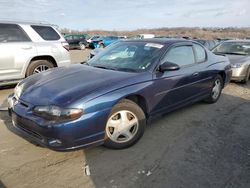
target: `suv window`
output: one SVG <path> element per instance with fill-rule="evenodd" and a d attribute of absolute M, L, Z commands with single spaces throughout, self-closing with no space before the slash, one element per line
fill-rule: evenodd
<path fill-rule="evenodd" d="M 58 34 L 52 27 L 48 26 L 41 26 L 31 25 L 32 28 L 45 40 L 59 40 L 60 38 L 60 36 Z"/>
<path fill-rule="evenodd" d="M 26 34 L 22 29 L 21 27 L 15 24 L 0 24 L 0 42 L 23 42 L 30 41 L 29 37 Z"/>
<path fill-rule="evenodd" d="M 192 46 L 180 46 L 170 49 L 170 50 L 167 54 L 163 60 L 163 63 L 167 61 L 169 62 L 178 64 L 180 67 L 192 64 L 196 63 L 195 62 L 195 60 Z"/>
<path fill-rule="evenodd" d="M 199 63 L 204 62 L 206 59 L 206 52 L 203 47 L 197 44 L 193 44 L 196 55 L 196 62 Z"/>

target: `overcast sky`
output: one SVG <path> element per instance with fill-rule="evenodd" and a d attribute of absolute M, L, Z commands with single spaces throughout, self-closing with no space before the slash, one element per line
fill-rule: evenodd
<path fill-rule="evenodd" d="M 67 28 L 81 30 L 91 30 L 95 29 L 112 30 L 131 30 L 141 28 L 175 27 L 227 27 L 231 26 L 236 27 L 250 27 L 250 0 L 0 0 L 0 19 L 17 20 L 44 21 L 59 25 L 62 28 Z"/>

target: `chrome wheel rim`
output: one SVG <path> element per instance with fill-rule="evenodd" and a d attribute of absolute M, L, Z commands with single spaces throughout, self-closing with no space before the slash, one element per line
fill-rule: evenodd
<path fill-rule="evenodd" d="M 135 114 L 130 111 L 125 110 L 121 110 L 113 114 L 112 115 L 108 120 L 106 127 L 106 133 L 108 137 L 109 138 L 114 142 L 118 143 L 122 143 L 127 142 L 134 138 L 138 130 L 139 123 L 138 119 Z"/>
<path fill-rule="evenodd" d="M 218 79 L 214 82 L 214 86 L 212 90 L 212 98 L 216 100 L 219 96 L 220 95 L 221 83 L 219 79 Z"/>
<path fill-rule="evenodd" d="M 46 65 L 40 65 L 38 66 L 34 69 L 33 74 L 39 73 L 45 71 L 49 69 L 50 68 Z"/>

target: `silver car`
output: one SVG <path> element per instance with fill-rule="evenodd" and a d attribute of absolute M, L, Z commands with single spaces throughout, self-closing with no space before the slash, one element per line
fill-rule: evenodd
<path fill-rule="evenodd" d="M 0 86 L 3 85 L 18 83 L 22 79 L 30 75 L 44 71 L 50 68 L 57 67 L 65 66 L 70 64 L 69 47 L 63 36 L 59 32 L 56 26 L 48 24 L 33 23 L 25 22 L 20 22 L 0 21 Z"/>
<path fill-rule="evenodd" d="M 224 55 L 228 57 L 230 61 L 232 69 L 232 78 L 231 80 L 239 81 L 245 83 L 249 80 L 250 74 L 250 40 L 229 40 L 231 41 L 226 41 L 222 43 L 215 47 L 212 51 L 216 54 L 220 55 Z"/>

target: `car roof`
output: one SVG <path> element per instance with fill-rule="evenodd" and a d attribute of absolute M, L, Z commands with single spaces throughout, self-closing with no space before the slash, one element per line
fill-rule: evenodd
<path fill-rule="evenodd" d="M 53 26 L 58 27 L 57 25 L 48 23 L 46 22 L 41 22 L 27 21 L 23 21 L 7 20 L 1 20 L 0 18 L 0 23 L 5 24 L 15 24 L 30 25 L 34 25 L 49 26 Z"/>
<path fill-rule="evenodd" d="M 126 42 L 143 42 L 154 43 L 158 43 L 170 45 L 178 42 L 192 42 L 192 40 L 181 39 L 177 39 L 163 38 L 152 38 L 148 39 L 133 39 L 123 40 Z"/>
<path fill-rule="evenodd" d="M 223 43 L 232 42 L 245 42 L 249 43 L 250 41 L 250 40 L 246 39 L 247 40 L 228 40 L 223 42 Z"/>

